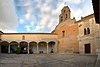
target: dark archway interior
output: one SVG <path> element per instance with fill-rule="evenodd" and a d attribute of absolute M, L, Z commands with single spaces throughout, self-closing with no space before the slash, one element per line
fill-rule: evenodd
<path fill-rule="evenodd" d="M 37 42 L 32 41 L 32 42 L 29 43 L 29 53 L 32 54 L 37 52 Z"/>
<path fill-rule="evenodd" d="M 16 41 L 12 41 L 11 43 L 10 41 L 10 53 L 16 53 L 16 51 L 18 47 L 18 43 Z"/>
<path fill-rule="evenodd" d="M 39 53 L 47 53 L 47 43 L 43 41 L 44 42 L 39 42 Z"/>
<path fill-rule="evenodd" d="M 24 41 L 23 41 L 21 42 L 20 42 L 21 54 L 27 54 L 28 52 L 28 43 Z"/>
<path fill-rule="evenodd" d="M 54 45 L 55 47 L 55 42 L 53 41 L 51 41 L 48 43 L 49 47 L 49 51 L 50 53 L 54 53 L 54 48 L 55 50 Z"/>
<path fill-rule="evenodd" d="M 1 53 L 8 53 L 8 51 L 9 43 L 7 41 L 3 41 L 2 43 L 1 41 Z"/>

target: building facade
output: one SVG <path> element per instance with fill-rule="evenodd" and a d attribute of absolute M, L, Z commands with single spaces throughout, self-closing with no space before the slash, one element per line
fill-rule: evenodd
<path fill-rule="evenodd" d="M 85 17 L 82 17 L 81 20 L 77 21 L 76 22 L 75 18 L 71 19 L 70 16 L 71 12 L 68 6 L 64 6 L 62 10 L 61 9 L 61 14 L 59 16 L 59 23 L 54 30 L 50 33 L 6 33 L 0 32 L 0 53 L 16 53 L 17 48 L 20 48 L 21 49 L 21 53 L 31 54 L 36 53 L 73 53 L 88 54 L 86 53 L 93 54 L 100 53 L 100 24 L 96 24 L 95 21 L 95 19 L 94 14 L 89 15 Z"/>
<path fill-rule="evenodd" d="M 100 46 L 100 25 L 95 23 L 95 19 L 94 14 L 92 14 L 85 17 L 82 17 L 82 19 L 78 21 L 77 20 L 79 32 L 78 38 L 79 42 L 79 49 L 80 51 L 79 52 L 83 54 L 84 53 L 90 53 L 94 54 L 98 53 Z"/>
<path fill-rule="evenodd" d="M 70 7 L 66 6 L 61 10 L 61 13 L 59 17 L 59 24 L 58 25 L 53 32 L 54 33 L 58 35 L 58 44 L 59 42 L 58 47 L 58 52 L 61 53 L 78 53 L 79 51 L 79 43 L 77 39 L 78 31 L 78 24 L 76 22 L 75 18 L 71 19 L 70 17 L 70 13 L 71 13 L 69 8 Z"/>

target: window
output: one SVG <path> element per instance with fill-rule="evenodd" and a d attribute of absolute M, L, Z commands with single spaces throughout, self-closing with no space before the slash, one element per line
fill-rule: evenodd
<path fill-rule="evenodd" d="M 87 28 L 87 34 L 90 34 L 90 30 L 91 29 Z"/>
<path fill-rule="evenodd" d="M 84 35 L 90 34 L 90 29 L 89 28 L 85 28 L 84 31 Z"/>
<path fill-rule="evenodd" d="M 84 29 L 84 35 L 86 35 L 86 29 Z"/>
<path fill-rule="evenodd" d="M 62 31 L 62 37 L 66 36 L 65 35 L 65 31 Z"/>

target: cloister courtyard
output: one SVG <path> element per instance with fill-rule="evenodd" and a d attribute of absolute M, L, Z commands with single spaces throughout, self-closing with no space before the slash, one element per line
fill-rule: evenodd
<path fill-rule="evenodd" d="M 0 54 L 0 67 L 95 67 L 97 59 L 97 55 L 92 55 L 86 54 L 82 55 L 84 54 L 18 54 L 20 55 L 14 54 Z"/>
<path fill-rule="evenodd" d="M 98 17 L 97 18 L 95 12 L 91 11 L 90 7 L 88 2 L 85 3 L 85 0 L 82 2 L 79 0 L 81 2 L 78 4 L 76 4 L 76 1 L 71 3 L 67 4 L 67 3 L 67 0 L 55 0 L 57 1 L 50 0 L 39 0 L 41 1 L 35 0 L 13 0 L 14 1 L 12 4 L 12 0 L 4 0 L 0 0 L 0 10 L 0 57 L 0 67 L 100 67 L 100 24 L 96 23 L 99 21 L 97 21 Z M 65 5 L 60 4 L 60 2 L 64 3 L 62 2 L 66 1 L 65 3 L 66 3 Z M 88 9 L 89 7 L 89 11 L 84 11 Z M 84 5 L 86 5 L 86 8 L 84 8 Z M 92 5 L 92 0 L 91 2 L 91 7 Z M 70 5 L 75 5 L 74 7 Z M 77 11 L 72 11 L 75 10 Z M 69 0 L 71 1 L 73 0 Z"/>

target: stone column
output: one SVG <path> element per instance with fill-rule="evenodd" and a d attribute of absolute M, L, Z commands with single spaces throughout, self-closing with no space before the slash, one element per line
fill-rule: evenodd
<path fill-rule="evenodd" d="M 20 45 L 18 42 L 18 47 L 19 49 Z"/>
<path fill-rule="evenodd" d="M 37 53 L 39 53 L 39 45 L 37 43 Z"/>
<path fill-rule="evenodd" d="M 10 53 L 10 45 L 9 43 L 8 50 L 9 55 Z"/>
<path fill-rule="evenodd" d="M 53 45 L 55 46 L 54 52 L 57 53 L 57 47 L 58 43 L 57 42 Z"/>
<path fill-rule="evenodd" d="M 28 44 L 28 51 L 27 49 L 29 55 L 29 42 Z"/>
<path fill-rule="evenodd" d="M 48 50 L 49 46 L 48 48 L 48 43 L 47 46 L 47 55 L 49 53 Z"/>

